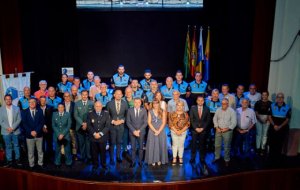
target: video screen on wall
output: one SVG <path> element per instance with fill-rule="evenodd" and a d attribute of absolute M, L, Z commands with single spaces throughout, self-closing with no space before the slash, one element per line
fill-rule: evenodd
<path fill-rule="evenodd" d="M 79 8 L 98 8 L 109 9 L 113 8 L 119 10 L 131 9 L 135 10 L 144 9 L 150 9 L 171 8 L 175 8 L 179 9 L 183 8 L 199 8 L 203 7 L 203 0 L 76 0 L 78 9 Z"/>

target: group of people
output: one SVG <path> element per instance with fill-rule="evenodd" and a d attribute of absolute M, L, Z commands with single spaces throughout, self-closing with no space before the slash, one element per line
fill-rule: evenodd
<path fill-rule="evenodd" d="M 239 84 L 234 95 L 229 92 L 229 86 L 223 83 L 220 93 L 218 89 L 208 90 L 208 84 L 203 80 L 200 72 L 195 72 L 195 80 L 189 83 L 185 82 L 181 71 L 176 71 L 175 80 L 171 77 L 167 77 L 164 85 L 159 88 L 157 80 L 152 79 L 151 70 L 145 70 L 144 79 L 140 81 L 131 78 L 125 71 L 124 65 L 120 65 L 116 74 L 111 77 L 111 90 L 106 83 L 101 83 L 101 78 L 91 71 L 87 72 L 87 78 L 81 83 L 80 78 L 76 77 L 70 82 L 64 73 L 56 88 L 51 86 L 47 88 L 47 83 L 44 79 L 39 82 L 39 90 L 32 95 L 29 87 L 24 87 L 24 96 L 19 99 L 18 106 L 12 105 L 12 97 L 8 93 L 4 98 L 4 103 L 0 109 L 0 117 L 1 133 L 5 143 L 6 161 L 5 166 L 11 166 L 13 162 L 13 150 L 15 154 L 14 160 L 17 165 L 21 165 L 20 158 L 20 145 L 24 145 L 28 156 L 29 168 L 35 167 L 35 150 L 37 150 L 37 163 L 39 167 L 44 168 L 44 162 L 50 162 L 54 155 L 53 161 L 56 167 L 61 167 L 62 154 L 64 155 L 65 165 L 71 167 L 73 161 L 79 159 L 85 162 L 92 162 L 94 171 L 100 166 L 105 169 L 107 168 L 106 157 L 106 149 L 109 144 L 110 165 L 115 165 L 115 161 L 122 163 L 122 151 L 129 151 L 129 143 L 131 147 L 131 156 L 130 167 L 142 166 L 146 163 L 152 166 L 166 164 L 170 161 L 172 165 L 183 164 L 184 146 L 187 136 L 191 134 L 191 155 L 190 160 L 191 164 L 199 163 L 205 173 L 207 167 L 205 161 L 206 151 L 214 151 L 214 162 L 220 160 L 222 146 L 224 150 L 224 156 L 225 166 L 229 165 L 231 152 L 241 155 L 248 155 L 253 149 L 260 155 L 269 154 L 273 160 L 279 161 L 284 142 L 289 129 L 288 123 L 291 116 L 291 108 L 284 101 L 284 94 L 279 92 L 276 96 L 276 101 L 272 103 L 268 98 L 268 91 L 257 92 L 255 84 L 249 85 L 249 92 L 244 92 L 244 86 Z M 172 152 L 172 159 L 168 155 L 168 136 L 169 132 L 171 136 Z M 198 150 L 200 154 L 196 161 Z"/>

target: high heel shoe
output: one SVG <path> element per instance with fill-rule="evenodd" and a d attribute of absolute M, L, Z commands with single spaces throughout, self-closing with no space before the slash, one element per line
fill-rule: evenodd
<path fill-rule="evenodd" d="M 182 165 L 183 163 L 183 159 L 181 158 L 179 158 L 179 164 Z"/>
<path fill-rule="evenodd" d="M 176 159 L 175 157 L 172 162 L 172 165 L 176 165 L 177 160 Z"/>

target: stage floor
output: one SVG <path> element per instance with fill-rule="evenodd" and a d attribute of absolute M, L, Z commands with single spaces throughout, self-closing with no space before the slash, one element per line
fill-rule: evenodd
<path fill-rule="evenodd" d="M 113 166 L 109 165 L 109 156 L 107 152 L 107 162 L 109 166 L 107 170 L 100 168 L 94 172 L 92 170 L 92 165 L 78 161 L 74 161 L 72 168 L 69 168 L 63 165 L 58 169 L 52 164 L 47 164 L 44 169 L 37 169 L 33 171 L 55 176 L 75 179 L 104 182 L 133 182 L 152 183 L 186 181 L 224 175 L 246 171 L 268 169 L 277 168 L 269 165 L 267 158 L 253 154 L 248 158 L 242 158 L 236 157 L 232 158 L 229 167 L 225 167 L 223 160 L 217 163 L 212 163 L 214 158 L 213 153 L 208 153 L 206 157 L 206 161 L 208 168 L 209 175 L 205 176 L 201 172 L 199 164 L 193 165 L 189 164 L 190 154 L 190 150 L 185 150 L 184 157 L 184 164 L 172 166 L 171 164 L 163 165 L 159 166 L 145 165 L 142 167 L 136 166 L 132 168 L 129 167 L 129 162 L 125 159 L 123 159 L 122 163 L 117 163 Z M 287 168 L 293 168 L 297 167 L 300 168 L 300 156 L 291 158 L 287 157 L 280 167 Z M 23 165 L 20 169 L 29 170 L 25 161 Z"/>

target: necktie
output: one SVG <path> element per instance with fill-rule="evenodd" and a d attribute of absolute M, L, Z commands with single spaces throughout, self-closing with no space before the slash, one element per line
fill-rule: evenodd
<path fill-rule="evenodd" d="M 116 109 L 118 115 L 120 111 L 120 102 L 117 102 Z"/>
<path fill-rule="evenodd" d="M 200 107 L 199 106 L 198 111 L 199 119 L 201 119 L 202 115 L 202 108 Z"/>
<path fill-rule="evenodd" d="M 33 119 L 35 116 L 35 111 L 33 109 L 32 114 Z"/>
<path fill-rule="evenodd" d="M 97 112 L 97 115 L 100 116 L 100 112 Z"/>
<path fill-rule="evenodd" d="M 83 102 L 83 106 L 87 105 L 86 104 L 86 102 Z"/>

